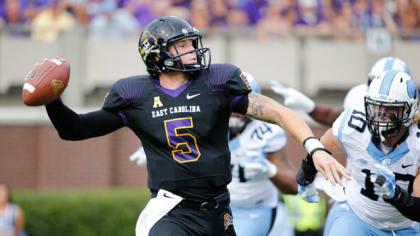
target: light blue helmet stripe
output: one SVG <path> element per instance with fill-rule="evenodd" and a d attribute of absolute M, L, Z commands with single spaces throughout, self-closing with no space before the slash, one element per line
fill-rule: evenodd
<path fill-rule="evenodd" d="M 384 71 L 388 71 L 393 69 L 393 65 L 395 60 L 395 58 L 391 57 L 387 59 L 385 63 L 384 70 Z"/>
<path fill-rule="evenodd" d="M 411 79 L 407 81 L 407 90 L 408 96 L 412 99 L 417 99 L 418 95 L 418 89 L 413 79 Z"/>
<path fill-rule="evenodd" d="M 407 65 L 404 65 L 404 72 L 411 76 L 411 73 Z"/>
<path fill-rule="evenodd" d="M 392 83 L 393 79 L 398 72 L 399 71 L 393 70 L 391 70 L 386 73 L 384 78 L 381 84 L 380 90 L 378 94 L 389 95 L 390 88 Z"/>

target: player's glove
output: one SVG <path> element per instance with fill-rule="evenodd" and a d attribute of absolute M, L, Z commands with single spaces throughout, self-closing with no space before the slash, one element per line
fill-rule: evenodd
<path fill-rule="evenodd" d="M 139 147 L 137 151 L 132 154 L 129 158 L 130 161 L 136 161 L 136 163 L 140 166 L 145 167 L 147 163 L 146 155 L 144 151 L 143 147 Z"/>
<path fill-rule="evenodd" d="M 311 156 L 308 154 L 305 159 L 302 160 L 301 166 L 297 173 L 296 178 L 298 185 L 298 193 L 301 198 L 308 202 L 315 203 L 315 202 L 319 202 L 319 196 L 314 184 L 314 180 L 317 173 L 317 171 L 315 167 Z"/>
<path fill-rule="evenodd" d="M 315 187 L 314 183 L 311 183 L 310 185 L 304 186 L 298 184 L 298 193 L 301 198 L 306 201 L 311 203 L 315 203 L 319 202 L 320 198 L 317 190 Z"/>
<path fill-rule="evenodd" d="M 277 167 L 266 159 L 266 158 L 261 155 L 246 154 L 249 156 L 240 161 L 239 166 L 244 169 L 243 170 L 245 179 L 250 180 L 258 180 L 267 178 L 271 178 L 275 176 L 277 172 Z"/>
<path fill-rule="evenodd" d="M 285 87 L 276 81 L 270 80 L 271 85 L 271 89 L 276 93 L 284 97 L 285 101 L 284 100 L 284 105 L 293 109 L 298 109 L 302 110 L 306 113 L 309 113 L 313 111 L 315 107 L 315 105 L 314 101 L 305 95 L 298 91 L 292 88 L 289 88 Z"/>
<path fill-rule="evenodd" d="M 391 199 L 394 197 L 395 193 L 396 184 L 395 177 L 394 173 L 386 167 L 382 165 L 378 164 L 374 164 L 376 169 L 372 170 L 371 171 L 370 180 L 374 185 L 374 190 L 375 194 L 381 196 L 385 199 Z"/>

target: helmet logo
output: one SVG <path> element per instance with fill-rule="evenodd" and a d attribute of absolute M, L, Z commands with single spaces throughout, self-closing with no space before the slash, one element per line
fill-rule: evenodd
<path fill-rule="evenodd" d="M 141 41 L 140 50 L 143 60 L 146 60 L 147 56 L 151 54 L 152 53 L 156 53 L 158 54 L 160 52 L 159 47 L 157 43 L 157 38 L 153 36 L 150 32 L 146 31 L 145 31 L 142 36 Z"/>

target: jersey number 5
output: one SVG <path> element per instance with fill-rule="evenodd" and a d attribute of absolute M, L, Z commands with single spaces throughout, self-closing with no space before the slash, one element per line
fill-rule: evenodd
<path fill-rule="evenodd" d="M 191 117 L 186 118 L 180 118 L 168 120 L 165 120 L 164 123 L 167 141 L 169 146 L 173 149 L 172 151 L 172 155 L 175 161 L 181 163 L 197 161 L 200 157 L 201 153 L 198 147 L 196 137 L 189 133 L 184 132 L 180 132 L 182 129 L 193 128 L 193 121 Z"/>

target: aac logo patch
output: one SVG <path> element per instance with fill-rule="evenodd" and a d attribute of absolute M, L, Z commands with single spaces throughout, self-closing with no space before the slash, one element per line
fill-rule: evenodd
<path fill-rule="evenodd" d="M 105 95 L 104 99 L 102 103 L 102 107 L 103 107 L 108 96 L 109 96 L 109 92 L 108 91 Z"/>
<path fill-rule="evenodd" d="M 227 230 L 229 226 L 233 225 L 233 221 L 232 217 L 229 213 L 225 213 L 224 216 L 224 226 L 225 230 Z"/>
<path fill-rule="evenodd" d="M 162 107 L 163 105 L 161 101 L 160 100 L 160 96 L 155 96 L 154 99 L 154 103 L 153 108 Z"/>
<path fill-rule="evenodd" d="M 248 80 L 243 72 L 241 72 L 240 77 L 247 87 L 250 92 L 252 89 L 250 84 Z"/>

